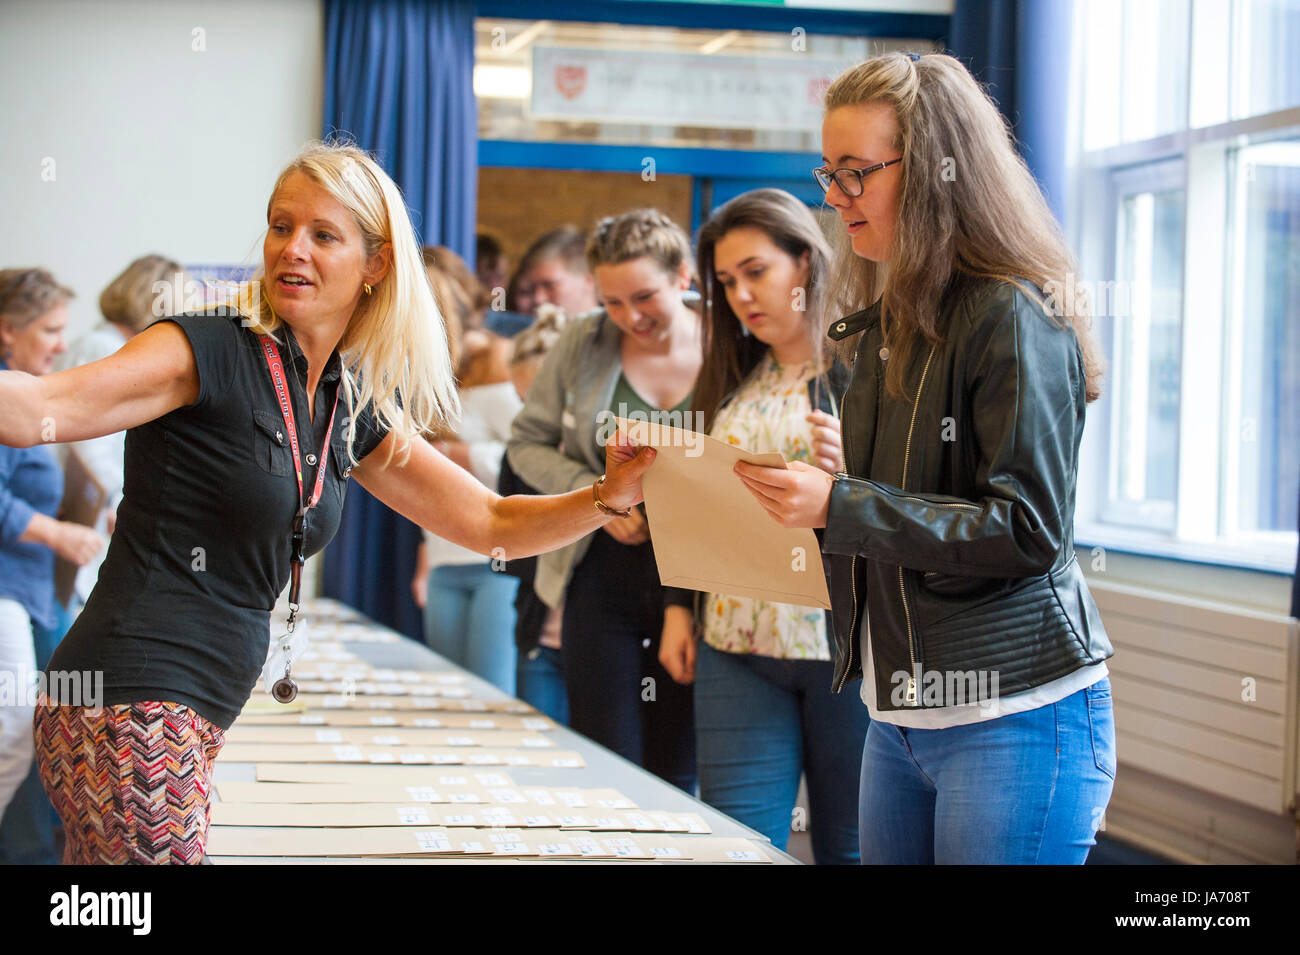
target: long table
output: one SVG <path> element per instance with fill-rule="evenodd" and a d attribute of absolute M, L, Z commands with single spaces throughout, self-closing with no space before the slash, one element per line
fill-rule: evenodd
<path fill-rule="evenodd" d="M 713 830 L 707 835 L 677 834 L 681 839 L 744 839 L 771 864 L 799 864 L 797 860 L 772 846 L 762 835 L 570 729 L 560 725 L 546 733 L 559 750 L 577 752 L 585 766 L 573 767 L 512 765 L 500 768 L 520 787 L 565 787 L 585 790 L 616 789 L 646 812 L 695 813 Z M 374 668 L 430 674 L 457 674 L 458 685 L 469 690 L 469 698 L 486 702 L 505 701 L 512 699 L 492 685 L 457 666 L 422 645 L 388 631 L 334 601 L 310 601 L 304 608 L 304 618 L 349 619 L 356 635 L 373 639 L 342 641 L 344 649 Z M 213 864 L 432 863 L 461 863 L 484 860 L 412 857 L 232 856 L 213 855 L 207 860 Z M 224 782 L 251 782 L 257 780 L 257 763 L 232 761 L 220 755 L 213 771 L 217 790 Z M 355 779 L 363 785 L 370 763 L 355 763 Z M 219 848 L 220 834 L 215 819 L 209 840 L 215 851 Z M 372 642 L 376 634 L 392 642 Z M 485 767 L 461 767 L 468 773 Z M 535 861 L 511 860 L 520 864 L 539 864 Z M 446 772 L 448 767 L 437 767 L 436 772 Z"/>

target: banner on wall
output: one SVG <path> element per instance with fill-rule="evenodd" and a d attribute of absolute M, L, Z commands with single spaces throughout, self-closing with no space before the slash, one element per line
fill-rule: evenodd
<path fill-rule="evenodd" d="M 819 129 L 822 118 L 821 101 L 828 85 L 851 61 L 696 54 L 666 52 L 535 46 L 533 50 L 533 77 L 530 110 L 533 119 L 543 119 L 804 131 Z"/>

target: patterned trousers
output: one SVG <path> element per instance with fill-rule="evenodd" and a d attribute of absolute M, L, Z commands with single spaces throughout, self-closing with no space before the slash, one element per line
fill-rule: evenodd
<path fill-rule="evenodd" d="M 41 780 L 63 824 L 66 840 L 63 864 L 197 864 L 202 861 L 209 820 L 212 765 L 224 741 L 224 732 L 184 705 L 170 702 L 143 702 L 94 708 L 54 705 L 41 696 L 34 712 L 35 749 Z"/>

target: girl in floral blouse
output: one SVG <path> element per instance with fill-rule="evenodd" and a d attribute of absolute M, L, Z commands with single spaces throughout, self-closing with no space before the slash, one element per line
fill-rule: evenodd
<path fill-rule="evenodd" d="M 810 828 L 815 859 L 820 863 L 857 863 L 859 757 L 869 721 L 866 709 L 855 700 L 833 694 L 827 620 L 823 610 L 729 595 L 669 589 L 659 659 L 677 682 L 695 684 L 697 762 L 702 799 L 786 847 L 790 831 Z M 776 189 L 760 189 L 738 196 L 716 211 L 699 233 L 698 260 L 706 298 L 703 363 L 693 403 L 714 438 L 757 452 L 775 451 L 833 472 L 842 470 L 840 433 L 834 410 L 848 373 L 825 356 L 822 305 L 830 251 L 813 213 L 794 196 Z M 806 774 L 810 807 L 795 806 L 801 779 Z"/>

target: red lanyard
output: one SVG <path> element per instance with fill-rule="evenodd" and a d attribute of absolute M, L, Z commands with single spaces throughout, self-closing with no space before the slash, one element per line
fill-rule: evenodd
<path fill-rule="evenodd" d="M 338 391 L 336 394 L 318 463 L 316 479 L 310 499 L 304 500 L 305 492 L 300 448 L 293 409 L 285 377 L 283 364 L 275 340 L 266 334 L 258 337 L 262 346 L 287 430 L 294 461 L 300 507 L 295 518 L 292 539 L 293 551 L 291 557 L 291 583 L 289 595 L 291 630 L 293 617 L 297 610 L 301 579 L 301 570 L 305 560 L 304 551 L 308 512 L 317 505 L 322 495 L 331 436 L 338 404 Z"/>

